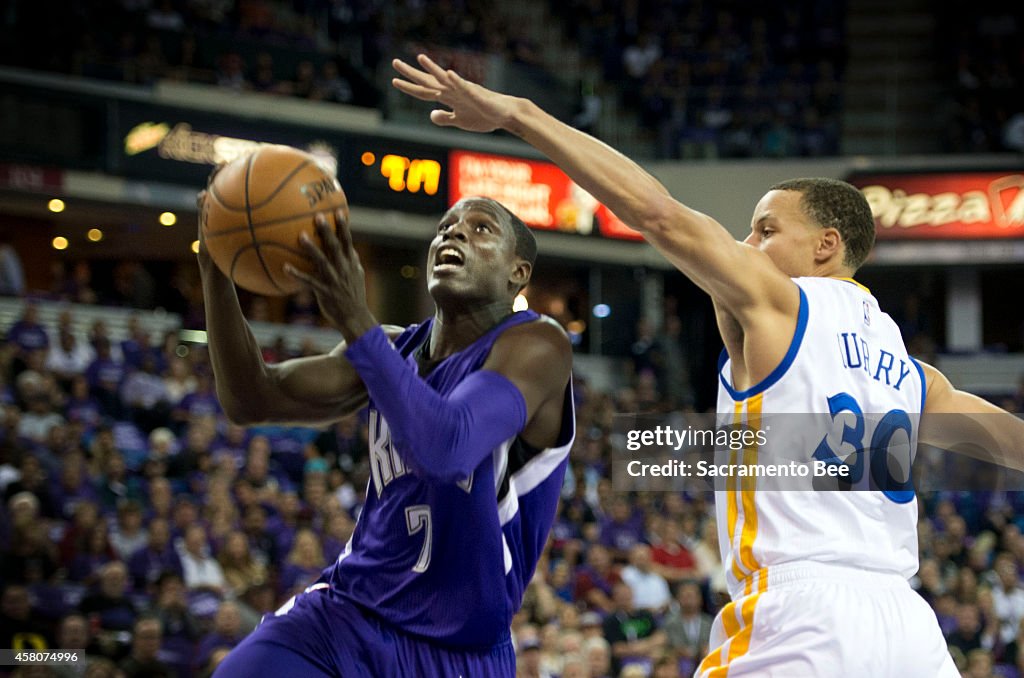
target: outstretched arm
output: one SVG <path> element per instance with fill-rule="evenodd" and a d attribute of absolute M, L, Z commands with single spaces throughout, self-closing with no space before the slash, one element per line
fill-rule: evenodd
<path fill-rule="evenodd" d="M 920 442 L 950 451 L 964 454 L 981 460 L 1024 471 L 1024 420 L 975 395 L 955 389 L 946 377 L 931 365 L 921 363 L 926 376 L 927 390 L 925 409 L 921 419 Z"/>
<path fill-rule="evenodd" d="M 278 364 L 265 364 L 259 346 L 241 310 L 234 284 L 217 268 L 206 249 L 200 224 L 198 261 L 202 279 L 209 350 L 218 397 L 228 418 L 239 425 L 263 422 L 318 423 L 336 420 L 357 409 L 367 400 L 366 391 L 358 375 L 344 357 L 345 343 L 341 344 L 328 354 L 285 361 Z M 200 220 L 206 192 L 199 195 Z M 401 328 L 390 328 L 393 335 Z"/>
<path fill-rule="evenodd" d="M 761 251 L 738 242 L 717 221 L 674 200 L 663 185 L 633 161 L 602 142 L 553 118 L 528 100 L 497 93 L 467 81 L 453 71 L 442 69 L 423 54 L 418 59 L 422 70 L 396 59 L 392 64 L 402 77 L 392 80 L 395 88 L 420 100 L 440 102 L 451 110 L 434 110 L 430 115 L 433 123 L 481 133 L 501 129 L 512 132 L 545 154 L 575 181 L 629 225 L 640 231 L 663 255 L 743 324 L 751 311 L 771 307 L 794 317 L 800 301 L 796 287 Z"/>

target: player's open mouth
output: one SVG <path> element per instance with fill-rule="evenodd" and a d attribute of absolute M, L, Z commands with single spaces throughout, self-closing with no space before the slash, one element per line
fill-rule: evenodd
<path fill-rule="evenodd" d="M 464 266 L 464 258 L 463 254 L 453 247 L 446 247 L 439 249 L 435 257 L 434 272 L 442 272 L 453 271 Z"/>

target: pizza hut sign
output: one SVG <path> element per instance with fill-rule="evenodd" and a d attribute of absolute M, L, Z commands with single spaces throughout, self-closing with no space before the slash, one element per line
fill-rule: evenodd
<path fill-rule="evenodd" d="M 871 175 L 856 175 L 848 180 L 865 194 L 876 222 L 878 239 L 969 239 L 1024 238 L 1024 173 L 960 173 Z"/>

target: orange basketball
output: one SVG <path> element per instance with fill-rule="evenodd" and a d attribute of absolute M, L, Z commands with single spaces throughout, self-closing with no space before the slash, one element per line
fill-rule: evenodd
<path fill-rule="evenodd" d="M 348 219 L 347 199 L 336 177 L 322 167 L 311 154 L 286 146 L 273 145 L 261 147 L 250 155 L 234 160 L 219 171 L 208 188 L 204 209 L 204 241 L 213 261 L 236 284 L 250 291 L 269 296 L 291 295 L 300 289 L 301 284 L 283 271 L 287 262 L 302 271 L 311 271 L 311 262 L 304 255 L 299 239 L 300 233 L 308 233 L 315 243 L 319 241 L 315 231 L 314 218 L 317 213 L 332 213 L 340 207 Z"/>

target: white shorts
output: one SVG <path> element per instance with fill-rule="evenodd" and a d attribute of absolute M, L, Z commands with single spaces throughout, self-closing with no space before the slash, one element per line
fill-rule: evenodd
<path fill-rule="evenodd" d="M 756 572 L 740 596 L 736 597 L 718 613 L 713 626 L 709 645 L 712 649 L 695 674 L 699 678 L 771 677 L 776 678 L 959 678 L 933 611 L 900 575 L 864 571 L 840 566 L 803 562 L 780 565 Z"/>

